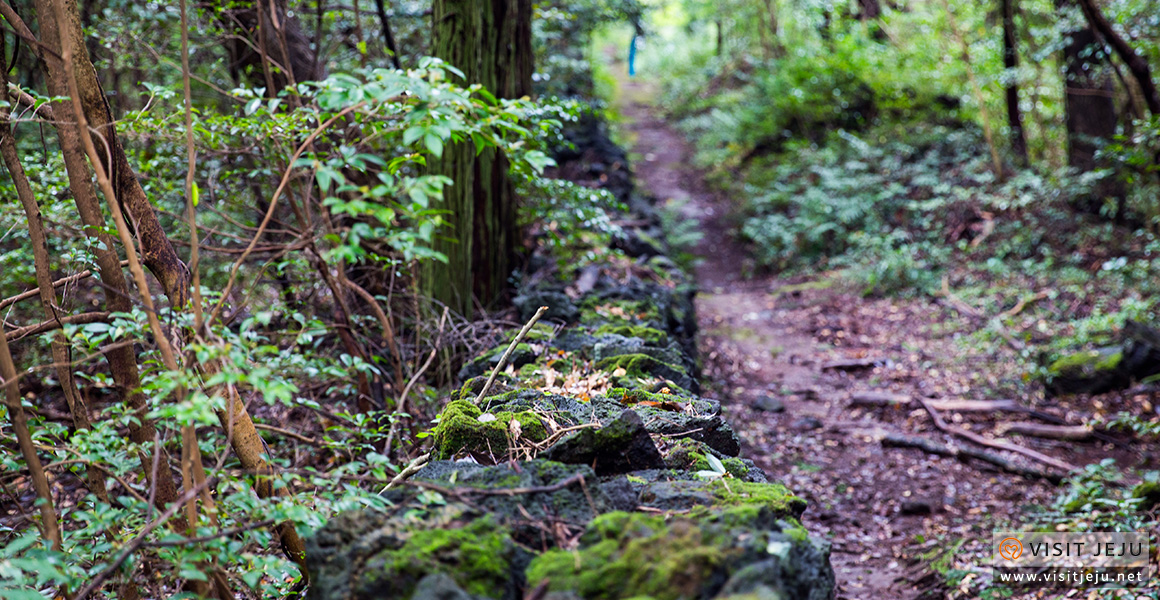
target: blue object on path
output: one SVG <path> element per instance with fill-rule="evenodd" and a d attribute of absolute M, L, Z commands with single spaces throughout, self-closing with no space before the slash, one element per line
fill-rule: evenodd
<path fill-rule="evenodd" d="M 628 66 L 628 74 L 630 78 L 636 75 L 635 65 L 636 51 L 638 36 L 633 36 L 629 43 Z"/>

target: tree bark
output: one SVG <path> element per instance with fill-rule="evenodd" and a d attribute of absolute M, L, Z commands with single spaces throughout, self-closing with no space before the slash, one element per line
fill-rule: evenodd
<path fill-rule="evenodd" d="M 1000 0 L 1003 23 L 1004 47 L 1003 55 L 1004 67 L 1011 78 L 1005 89 L 1009 132 L 1012 150 L 1020 166 L 1026 166 L 1028 162 L 1027 145 L 1019 103 L 1019 87 L 1015 77 L 1015 71 L 1018 67 L 1018 42 L 1015 25 L 1016 0 Z"/>
<path fill-rule="evenodd" d="M 471 143 L 448 145 L 442 158 L 431 161 L 431 171 L 451 177 L 455 184 L 444 190 L 444 206 L 451 212 L 447 217 L 456 241 L 440 240 L 434 247 L 448 256 L 449 264 L 430 264 L 421 277 L 424 292 L 461 315 L 470 316 L 473 308 L 473 295 L 485 307 L 499 300 L 508 287 L 507 280 L 513 267 L 518 234 L 515 217 L 515 190 L 507 174 L 508 164 L 506 157 L 495 149 L 489 149 L 477 155 Z M 467 84 L 481 83 L 498 98 L 517 98 L 530 94 L 533 53 L 531 43 L 531 0 L 437 0 L 433 6 L 434 29 L 433 54 L 462 70 Z"/>
<path fill-rule="evenodd" d="M 87 235 L 99 242 L 94 249 L 105 299 L 106 309 L 111 312 L 131 312 L 130 291 L 93 186 L 89 166 L 83 150 L 78 127 L 73 119 L 63 117 L 55 123 L 71 191 Z M 141 386 L 135 354 L 131 347 L 120 345 L 109 349 L 106 353 L 117 389 L 123 399 L 135 412 L 136 419 L 129 422 L 130 439 L 142 448 L 157 450 L 144 450 L 140 457 L 143 471 L 156 488 L 155 503 L 161 508 L 177 499 L 176 486 L 172 476 L 168 454 L 156 443 L 157 433 L 153 422 L 144 416 L 148 408 Z M 55 18 L 51 0 L 36 0 L 41 44 L 38 48 L 51 96 L 70 97 L 67 76 L 61 59 L 61 33 Z M 69 115 L 73 112 L 67 100 L 55 102 L 58 115 Z M 187 527 L 184 519 L 178 516 L 174 528 L 183 532 Z M 154 451 L 158 452 L 160 467 L 153 478 Z"/>
<path fill-rule="evenodd" d="M 60 325 L 62 319 L 57 306 L 46 236 L 39 207 L 18 155 L 13 130 L 7 109 L 0 108 L 0 154 L 12 180 L 25 213 L 33 255 L 39 295 L 45 318 Z M 51 348 L 56 373 L 71 414 L 75 430 L 89 430 L 90 424 L 87 406 L 80 394 L 73 375 L 69 350 L 62 334 L 58 332 L 54 337 Z M 98 499 L 107 502 L 108 498 L 103 472 L 91 464 L 87 469 L 87 487 Z M 0 51 L 0 89 L 7 89 L 7 66 Z"/>
<path fill-rule="evenodd" d="M 62 539 L 49 483 L 31 436 L 16 380 L 17 374 L 5 337 L 0 334 L 0 387 L 3 387 L 4 402 L 23 457 L 28 468 L 36 495 L 40 501 L 41 522 L 40 527 L 44 540 L 48 542 L 53 550 L 60 551 L 62 547 Z"/>
<path fill-rule="evenodd" d="M 140 241 L 144 263 L 160 282 L 173 307 L 182 308 L 189 302 L 190 271 L 173 249 L 148 199 L 128 161 L 115 129 L 113 116 L 84 43 L 85 39 L 76 5 L 70 2 L 66 8 L 69 22 L 50 25 L 59 28 L 59 35 L 69 35 L 76 49 L 76 58 L 72 75 L 76 78 L 85 115 L 98 140 L 98 146 L 102 167 L 110 175 L 116 198 L 106 198 L 108 202 L 118 202 L 132 224 L 133 231 Z M 62 64 L 50 59 L 48 63 L 49 86 L 55 96 L 68 96 Z M 60 39 L 50 39 L 43 29 L 44 24 L 52 20 L 41 6 L 48 4 L 45 0 L 37 0 L 36 4 L 40 22 L 42 43 L 50 44 L 54 51 L 59 47 Z"/>
<path fill-rule="evenodd" d="M 233 32 L 226 44 L 230 59 L 230 72 L 238 82 L 243 75 L 254 85 L 266 87 L 266 96 L 273 97 L 291 85 L 326 78 L 326 69 L 316 57 L 316 51 L 297 17 L 287 15 L 287 0 L 250 0 L 246 2 L 219 2 L 215 3 L 214 11 L 227 31 Z"/>
<path fill-rule="evenodd" d="M 1065 120 L 1068 142 L 1068 164 L 1081 172 L 1089 172 L 1107 166 L 1096 159 L 1096 152 L 1102 142 L 1110 139 L 1115 135 L 1118 122 L 1113 77 L 1100 63 L 1102 54 L 1094 31 L 1090 27 L 1066 33 L 1063 51 L 1065 99 Z M 1121 199 L 1125 196 L 1124 184 L 1114 177 L 1107 177 L 1099 182 L 1092 196 L 1077 202 L 1077 207 L 1088 212 L 1098 213 L 1103 204 L 1103 199 L 1109 197 Z"/>

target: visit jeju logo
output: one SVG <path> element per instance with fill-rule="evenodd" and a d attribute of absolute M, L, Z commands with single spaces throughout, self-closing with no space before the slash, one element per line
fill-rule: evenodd
<path fill-rule="evenodd" d="M 1023 547 L 1021 541 L 1013 537 L 1009 537 L 1001 541 L 999 547 L 999 553 L 1001 556 L 1009 561 L 1013 561 L 1023 554 Z"/>

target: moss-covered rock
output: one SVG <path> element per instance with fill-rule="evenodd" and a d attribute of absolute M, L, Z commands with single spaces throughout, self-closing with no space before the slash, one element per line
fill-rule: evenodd
<path fill-rule="evenodd" d="M 599 475 L 611 475 L 645 469 L 663 468 L 665 464 L 639 415 L 631 410 L 625 410 L 617 419 L 603 427 L 582 429 L 572 434 L 548 450 L 544 457 L 567 463 L 591 465 Z"/>
<path fill-rule="evenodd" d="M 397 492 L 396 500 L 411 507 L 409 517 L 367 509 L 343 512 L 306 540 L 306 557 L 311 583 L 306 596 L 308 600 L 409 598 L 421 581 L 430 581 L 433 575 L 443 574 L 454 582 L 440 587 L 467 590 L 474 596 L 506 600 L 517 600 L 524 582 L 523 572 L 528 560 L 527 554 L 511 540 L 510 529 L 493 518 L 460 504 L 433 506 L 414 502 L 414 493 Z"/>
<path fill-rule="evenodd" d="M 484 376 L 477 376 L 469 379 L 457 390 L 451 393 L 450 401 L 461 400 L 473 401 L 483 388 L 487 381 L 488 377 Z M 520 381 L 508 374 L 500 373 L 493 382 L 493 384 L 489 392 L 489 397 L 500 395 L 517 389 Z"/>
<path fill-rule="evenodd" d="M 460 379 L 468 379 L 486 374 L 490 370 L 497 366 L 503 354 L 511 343 L 509 342 L 495 347 L 466 364 L 460 369 L 459 374 Z M 522 342 L 513 349 L 506 365 L 518 369 L 524 365 L 535 362 L 538 356 L 536 349 L 529 342 Z"/>
<path fill-rule="evenodd" d="M 529 587 L 547 580 L 550 590 L 569 591 L 584 599 L 615 599 L 646 596 L 657 600 L 710 598 L 728 589 L 731 594 L 752 593 L 764 586 L 786 598 L 824 599 L 833 596 L 834 580 L 828 561 L 828 546 L 802 537 L 798 525 L 779 520 L 769 511 L 744 512 L 728 511 L 703 511 L 693 515 L 667 518 L 662 515 L 615 512 L 595 518 L 581 538 L 580 548 L 574 551 L 551 550 L 535 558 L 526 570 Z M 761 571 L 748 568 L 760 564 Z"/>
<path fill-rule="evenodd" d="M 696 385 L 694 381 L 683 366 L 669 363 L 644 353 L 631 353 L 604 358 L 596 362 L 595 368 L 613 374 L 612 383 L 618 387 L 641 387 L 646 382 L 656 379 L 664 381 L 670 381 L 678 387 L 695 391 Z"/>
<path fill-rule="evenodd" d="M 642 325 L 619 325 L 607 324 L 599 327 L 595 330 L 595 335 L 599 336 L 604 335 L 618 335 L 627 338 L 637 338 L 649 345 L 656 346 L 663 346 L 668 344 L 669 340 L 668 334 L 659 329 Z"/>
<path fill-rule="evenodd" d="M 544 546 L 542 523 L 559 522 L 580 529 L 598 513 L 636 508 L 638 500 L 625 480 L 614 478 L 600 479 L 588 465 L 565 464 L 543 459 L 520 462 L 518 468 L 507 464 L 484 466 L 467 462 L 433 461 L 415 475 L 414 480 L 431 482 L 446 487 L 486 489 L 494 493 L 473 496 L 473 503 L 511 529 L 511 535 L 517 542 L 540 549 Z M 504 494 L 503 490 L 522 490 L 555 488 L 548 491 Z"/>
<path fill-rule="evenodd" d="M 716 454 L 708 444 L 689 438 L 682 438 L 671 444 L 664 453 L 664 459 L 667 466 L 672 469 L 685 470 L 694 472 L 712 469 L 705 455 Z M 748 480 L 751 467 L 738 457 L 717 457 L 730 475 L 737 479 Z"/>
<path fill-rule="evenodd" d="M 1121 367 L 1123 352 L 1121 347 L 1115 346 L 1077 352 L 1057 358 L 1048 365 L 1045 387 L 1049 394 L 1062 395 L 1084 393 L 1102 393 L 1129 385 L 1131 378 Z"/>
<path fill-rule="evenodd" d="M 518 412 L 503 411 L 489 414 L 493 418 L 480 420 L 484 413 L 479 407 L 466 400 L 456 400 L 446 406 L 434 430 L 434 453 L 438 458 L 447 459 L 465 452 L 482 461 L 503 460 L 511 447 L 521 439 L 536 442 L 543 441 L 547 436 L 546 428 L 538 416 L 530 411 Z M 512 420 L 519 423 L 519 435 L 518 440 L 513 433 Z"/>
<path fill-rule="evenodd" d="M 515 551 L 507 528 L 496 524 L 492 517 L 485 516 L 457 527 L 416 529 L 401 539 L 401 544 L 382 551 L 368 558 L 359 582 L 360 596 L 408 598 L 418 583 L 430 574 L 441 573 L 450 577 L 465 591 L 476 596 L 491 598 L 512 597 L 517 586 L 513 580 L 512 565 Z"/>

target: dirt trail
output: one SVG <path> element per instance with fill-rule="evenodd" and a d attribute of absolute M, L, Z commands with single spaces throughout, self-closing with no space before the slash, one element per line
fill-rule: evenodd
<path fill-rule="evenodd" d="M 873 390 L 919 397 L 969 396 L 980 369 L 948 373 L 947 362 L 971 366 L 949 335 L 933 333 L 945 315 L 927 301 L 867 300 L 829 285 L 824 273 L 815 282 L 789 287 L 791 282 L 772 277 L 746 279 L 747 251 L 730 235 L 734 206 L 710 192 L 690 163 L 690 143 L 660 118 L 647 83 L 626 80 L 621 83 L 620 109 L 635 157 L 634 167 L 640 187 L 700 223 L 697 309 L 700 327 L 699 348 L 709 395 L 718 398 L 743 440 L 745 455 L 811 503 L 803 520 L 814 534 L 831 537 L 840 598 L 885 600 L 917 597 L 923 591 L 942 596 L 938 578 L 913 565 L 915 556 L 962 537 L 989 541 L 992 526 L 1017 513 L 1022 504 L 1049 502 L 1054 488 L 978 465 L 928 455 L 918 450 L 883 447 L 879 440 L 884 431 L 932 434 L 928 418 L 921 410 L 851 408 L 850 393 Z M 880 365 L 854 371 L 825 368 L 831 360 L 880 357 Z"/>

